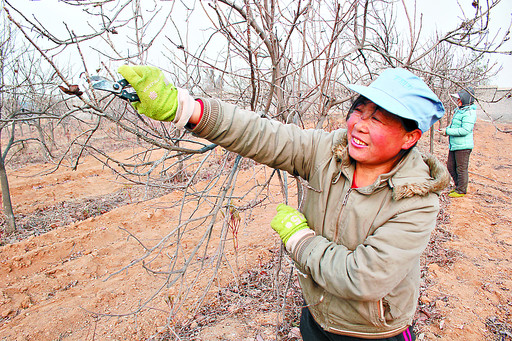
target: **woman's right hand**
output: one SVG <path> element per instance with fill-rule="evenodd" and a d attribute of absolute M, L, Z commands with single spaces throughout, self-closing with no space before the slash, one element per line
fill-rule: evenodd
<path fill-rule="evenodd" d="M 180 129 L 184 127 L 188 122 L 194 111 L 195 103 L 194 99 L 187 90 L 176 87 L 166 79 L 162 71 L 158 68 L 152 66 L 140 65 L 131 66 L 127 65 L 123 65 L 118 68 L 118 72 L 127 80 L 137 93 L 139 97 L 139 101 L 132 103 L 133 107 L 141 114 L 156 120 L 163 121 L 172 121 Z"/>

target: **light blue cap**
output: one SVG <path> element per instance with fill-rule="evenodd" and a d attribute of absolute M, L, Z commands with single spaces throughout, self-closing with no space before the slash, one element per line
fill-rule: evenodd
<path fill-rule="evenodd" d="M 356 85 L 347 85 L 348 88 L 356 92 L 370 100 L 377 105 L 391 113 L 398 116 L 416 121 L 420 130 L 425 132 L 444 115 L 445 111 L 443 104 L 430 88 L 424 83 L 422 79 L 407 70 L 399 68 L 391 68 L 382 72 L 379 77 L 368 86 Z"/>

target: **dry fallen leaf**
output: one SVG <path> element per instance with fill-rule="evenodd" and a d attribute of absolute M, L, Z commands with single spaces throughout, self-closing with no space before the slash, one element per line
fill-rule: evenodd
<path fill-rule="evenodd" d="M 59 89 L 65 93 L 69 95 L 73 95 L 80 96 L 84 93 L 80 90 L 78 85 L 70 85 L 69 89 L 63 86 L 59 86 Z"/>

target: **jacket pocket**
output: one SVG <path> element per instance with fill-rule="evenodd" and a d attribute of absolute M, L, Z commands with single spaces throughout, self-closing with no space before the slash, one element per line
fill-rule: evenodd
<path fill-rule="evenodd" d="M 403 320 L 412 318 L 416 310 L 417 302 L 419 294 L 419 283 L 408 276 L 404 280 L 401 284 L 386 296 L 383 300 L 385 316 L 388 321 L 393 320 Z"/>
<path fill-rule="evenodd" d="M 300 285 L 302 289 L 303 295 L 307 305 L 312 306 L 316 306 L 323 302 L 325 297 L 324 296 L 324 289 L 314 282 L 309 275 L 305 275 L 299 274 L 299 279 Z"/>
<path fill-rule="evenodd" d="M 385 316 L 385 312 L 382 300 L 376 301 L 361 301 L 341 299 L 336 297 L 331 300 L 329 309 L 330 313 L 329 316 L 333 325 L 370 325 L 378 327 L 387 327 L 388 325 Z"/>

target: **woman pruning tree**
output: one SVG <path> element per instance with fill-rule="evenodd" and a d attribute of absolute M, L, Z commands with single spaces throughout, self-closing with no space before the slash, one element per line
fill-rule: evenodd
<path fill-rule="evenodd" d="M 119 67 L 119 72 L 134 87 L 141 101 L 133 104 L 140 113 L 157 120 L 174 122 L 179 128 L 185 127 L 195 134 L 238 154 L 305 179 L 309 184 L 303 212 L 282 204 L 277 207 L 277 214 L 270 224 L 282 239 L 300 274 L 300 282 L 305 302 L 301 317 L 300 328 L 304 340 L 415 340 L 412 326 L 419 293 L 420 271 L 420 256 L 426 247 L 439 210 L 438 193 L 448 184 L 449 176 L 445 169 L 435 158 L 421 154 L 415 147 L 416 142 L 444 113 L 444 106 L 421 79 L 405 69 L 387 69 L 369 86 L 351 85 L 347 87 L 360 95 L 351 107 L 347 116 L 347 128 L 329 132 L 321 130 L 303 130 L 296 126 L 262 118 L 255 113 L 215 99 L 191 97 L 186 89 L 178 89 L 166 81 L 162 72 L 153 66 L 124 66 Z"/>

